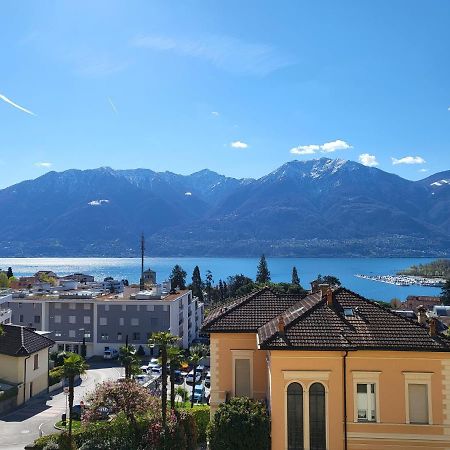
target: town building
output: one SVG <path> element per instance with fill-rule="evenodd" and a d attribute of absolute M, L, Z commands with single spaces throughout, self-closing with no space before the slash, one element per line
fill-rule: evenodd
<path fill-rule="evenodd" d="M 416 312 L 420 305 L 424 307 L 428 310 L 433 310 L 433 307 L 441 304 L 443 302 L 439 296 L 421 296 L 409 295 L 404 303 L 402 303 L 402 309 L 408 310 L 412 310 Z"/>
<path fill-rule="evenodd" d="M 156 284 L 156 272 L 152 270 L 150 268 L 148 269 L 142 273 L 143 280 L 145 285 L 151 285 Z"/>
<path fill-rule="evenodd" d="M 8 307 L 8 304 L 11 299 L 12 301 L 12 295 L 10 291 L 0 291 L 0 325 L 5 324 L 7 324 L 11 323 L 12 310 Z"/>
<path fill-rule="evenodd" d="M 13 397 L 13 406 L 19 405 L 25 402 L 32 397 L 48 390 L 49 348 L 54 345 L 54 341 L 26 327 L 9 324 L 2 324 L 3 333 L 0 337 L 0 375 L 5 391 L 8 387 L 16 390 L 17 395 Z"/>
<path fill-rule="evenodd" d="M 271 441 L 273 450 L 335 450 L 432 448 L 441 450 L 450 448 L 450 340 L 436 330 L 436 319 L 422 314 L 418 323 L 342 287 L 337 289 L 322 286 L 306 296 L 280 294 L 266 288 L 237 299 L 210 312 L 203 325 L 203 332 L 210 334 L 211 362 L 211 414 L 219 404 L 234 396 L 246 396 L 267 402 L 271 417 Z"/>
<path fill-rule="evenodd" d="M 83 340 L 86 344 L 87 356 L 103 355 L 105 350 L 122 347 L 128 338 L 128 343 L 149 353 L 147 343 L 150 335 L 156 331 L 168 331 L 180 337 L 180 344 L 186 349 L 198 336 L 203 318 L 203 304 L 193 297 L 192 291 L 188 290 L 166 292 L 161 285 L 154 285 L 151 290 L 141 291 L 136 288 L 127 287 L 124 293 L 106 293 L 101 290 L 78 290 L 43 293 L 15 292 L 6 305 L 12 310 L 12 323 L 52 332 L 50 336 L 55 342 L 54 350 L 80 353 Z"/>

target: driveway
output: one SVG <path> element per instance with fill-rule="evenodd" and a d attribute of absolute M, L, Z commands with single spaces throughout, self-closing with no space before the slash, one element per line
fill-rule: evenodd
<path fill-rule="evenodd" d="M 0 418 L 0 450 L 17 450 L 34 441 L 41 434 L 50 434 L 55 432 L 54 423 L 60 420 L 61 416 L 66 410 L 66 396 L 60 391 L 56 391 L 50 394 L 46 394 L 36 397 L 28 402 L 22 407 Z M 86 394 L 94 389 L 96 384 L 101 383 L 107 380 L 114 380 L 123 376 L 123 368 L 119 367 L 113 362 L 89 362 L 90 368 L 77 385 L 74 392 L 75 395 L 74 404 L 78 404 L 83 399 Z"/>

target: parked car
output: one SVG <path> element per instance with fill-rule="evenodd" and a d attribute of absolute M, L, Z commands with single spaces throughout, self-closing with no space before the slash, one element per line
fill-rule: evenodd
<path fill-rule="evenodd" d="M 143 384 L 147 382 L 149 379 L 149 375 L 147 374 L 138 374 L 140 375 L 135 375 L 134 378 L 139 384 Z"/>
<path fill-rule="evenodd" d="M 103 351 L 105 352 L 104 353 L 103 358 L 106 359 L 114 359 L 118 358 L 119 354 L 117 350 L 115 349 L 107 349 Z"/>
<path fill-rule="evenodd" d="M 162 367 L 160 366 L 155 366 L 153 367 L 146 372 L 151 373 L 151 375 L 160 377 L 162 374 Z"/>
<path fill-rule="evenodd" d="M 205 387 L 210 388 L 211 382 L 211 376 L 210 371 L 208 371 L 205 378 Z"/>
<path fill-rule="evenodd" d="M 193 384 L 194 382 L 194 373 L 195 372 L 191 371 L 187 374 L 186 379 L 186 383 L 191 384 Z M 198 383 L 200 382 L 201 378 L 201 374 L 200 372 L 196 372 L 195 383 Z"/>
<path fill-rule="evenodd" d="M 202 403 L 205 397 L 205 387 L 201 384 L 195 386 L 193 397 L 194 397 L 194 402 L 197 403 Z"/>
<path fill-rule="evenodd" d="M 175 370 L 174 373 L 174 379 L 176 384 L 182 384 L 184 381 L 184 377 L 182 376 L 182 372 L 178 370 Z"/>
<path fill-rule="evenodd" d="M 196 369 L 198 373 L 199 372 L 201 375 L 202 377 L 203 375 L 205 370 L 205 366 L 201 365 L 198 365 Z"/>

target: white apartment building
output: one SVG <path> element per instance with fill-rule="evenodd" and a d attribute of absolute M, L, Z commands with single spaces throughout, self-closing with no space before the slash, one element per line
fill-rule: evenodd
<path fill-rule="evenodd" d="M 14 324 L 33 327 L 39 330 L 52 331 L 49 337 L 55 341 L 55 347 L 51 350 L 80 352 L 84 337 L 88 357 L 95 355 L 103 355 L 105 349 L 117 349 L 124 345 L 128 335 L 128 342 L 137 348 L 141 346 L 146 353 L 150 351 L 147 345 L 148 339 L 154 331 L 168 331 L 180 337 L 180 345 L 186 348 L 198 337 L 203 318 L 204 306 L 192 295 L 192 291 L 186 290 L 169 293 L 165 292 L 161 285 L 154 285 L 152 289 L 140 292 L 137 288 L 125 288 L 125 292 L 118 294 L 106 294 L 102 292 L 79 290 L 39 295 L 23 293 L 15 293 L 7 302 L 8 308 L 12 310 L 12 320 Z"/>
<path fill-rule="evenodd" d="M 10 324 L 11 322 L 12 311 L 8 304 L 12 299 L 12 295 L 10 292 L 6 291 L 0 291 L 0 325 L 3 324 Z"/>

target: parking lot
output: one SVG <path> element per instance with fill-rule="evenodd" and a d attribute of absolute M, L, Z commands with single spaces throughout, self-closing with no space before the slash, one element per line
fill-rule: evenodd
<path fill-rule="evenodd" d="M 150 362 L 141 366 L 142 373 L 134 378 L 141 384 L 157 395 L 160 393 L 161 386 L 162 368 L 157 359 L 152 359 Z M 210 393 L 210 387 L 209 368 L 204 366 L 197 366 L 197 370 L 195 383 L 194 402 L 197 404 L 205 404 L 209 403 Z M 184 370 L 177 370 L 175 373 L 175 389 L 182 387 L 187 393 L 187 400 L 191 400 L 192 393 L 194 388 L 193 375 L 193 368 Z M 168 398 L 170 395 L 170 377 L 168 372 L 167 378 L 168 394 Z M 176 398 L 176 402 L 182 402 L 183 398 L 177 393 Z"/>

